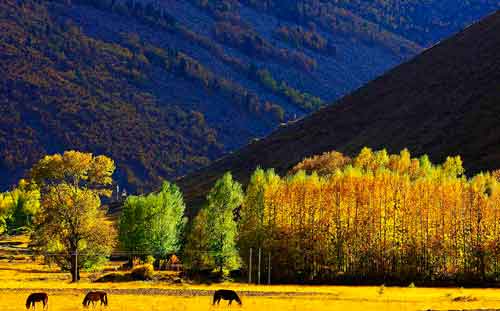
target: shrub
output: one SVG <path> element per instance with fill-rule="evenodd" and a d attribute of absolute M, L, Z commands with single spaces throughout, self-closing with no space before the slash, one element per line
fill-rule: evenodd
<path fill-rule="evenodd" d="M 132 280 L 130 274 L 126 273 L 114 272 L 103 275 L 94 281 L 100 283 L 115 282 L 127 282 Z"/>
<path fill-rule="evenodd" d="M 131 271 L 131 275 L 134 280 L 150 280 L 153 278 L 154 274 L 154 269 L 152 265 L 150 264 L 144 264 L 146 265 L 142 265 L 135 268 Z"/>

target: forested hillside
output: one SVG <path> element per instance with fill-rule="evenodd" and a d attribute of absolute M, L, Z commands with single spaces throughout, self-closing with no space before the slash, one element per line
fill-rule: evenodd
<path fill-rule="evenodd" d="M 117 181 L 134 192 L 152 189 L 162 178 L 174 178 L 206 165 L 223 154 L 244 145 L 253 138 L 266 135 L 282 122 L 293 120 L 317 110 L 443 38 L 498 8 L 498 3 L 491 1 L 470 4 L 466 1 L 412 1 L 402 4 L 398 1 L 353 1 L 342 3 L 314 1 L 253 1 L 241 0 L 191 1 L 4 0 L 0 4 L 0 186 L 4 189 L 16 181 L 33 162 L 44 154 L 76 149 L 112 156 L 117 161 Z"/>
<path fill-rule="evenodd" d="M 415 155 L 429 154 L 432 160 L 438 162 L 444 161 L 447 155 L 460 155 L 464 160 L 467 175 L 498 168 L 500 164 L 500 128 L 498 123 L 500 94 L 498 86 L 500 82 L 500 59 L 497 54 L 500 49 L 500 12 L 497 12 L 418 56 L 411 61 L 399 66 L 330 106 L 323 109 L 302 120 L 282 126 L 267 138 L 253 142 L 244 148 L 215 162 L 207 168 L 180 180 L 180 184 L 191 201 L 201 200 L 216 179 L 227 171 L 232 171 L 237 180 L 246 183 L 255 167 L 275 168 L 278 173 L 284 173 L 305 157 L 332 150 L 336 150 L 351 155 L 364 146 L 375 148 L 387 148 L 390 152 L 407 148 Z"/>

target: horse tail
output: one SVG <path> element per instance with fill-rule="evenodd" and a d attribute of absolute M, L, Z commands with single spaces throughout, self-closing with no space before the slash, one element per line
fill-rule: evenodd
<path fill-rule="evenodd" d="M 44 309 L 45 307 L 48 308 L 48 295 L 45 295 L 44 300 Z"/>
<path fill-rule="evenodd" d="M 26 309 L 29 309 L 31 302 L 31 296 L 32 298 L 31 294 L 27 299 L 26 304 Z"/>
<path fill-rule="evenodd" d="M 104 293 L 103 297 L 104 301 L 104 305 L 107 306 L 108 304 L 107 293 Z"/>

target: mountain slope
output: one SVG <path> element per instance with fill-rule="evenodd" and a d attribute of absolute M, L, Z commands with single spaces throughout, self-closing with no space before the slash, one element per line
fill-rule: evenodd
<path fill-rule="evenodd" d="M 433 44 L 443 36 L 452 33 L 500 5 L 495 1 L 487 0 L 470 5 L 468 0 L 440 1 L 369 1 L 361 0 L 343 3 L 309 0 L 298 1 L 214 0 L 207 1 L 153 0 L 6 0 L 0 3 L 0 190 L 15 183 L 35 161 L 45 154 L 74 149 L 105 154 L 117 160 L 117 182 L 131 192 L 147 191 L 157 186 L 162 178 L 172 179 L 206 165 L 223 154 L 241 147 L 253 138 L 266 136 L 282 122 L 296 119 L 315 111 Z M 461 8 L 455 18 L 456 8 Z"/>
<path fill-rule="evenodd" d="M 191 202 L 198 203 L 217 177 L 226 171 L 232 171 L 239 181 L 246 182 L 255 167 L 276 168 L 281 174 L 305 157 L 329 151 L 334 149 L 349 154 L 354 154 L 362 147 L 387 148 L 391 151 L 398 151 L 406 147 L 414 154 L 428 153 L 434 161 L 442 161 L 446 155 L 460 154 L 469 173 L 500 167 L 500 57 L 500 10 L 455 36 L 428 50 L 409 62 L 399 66 L 330 106 L 324 108 L 308 117 L 281 127 L 268 137 L 250 144 L 240 150 L 217 161 L 207 168 L 178 180 Z"/>

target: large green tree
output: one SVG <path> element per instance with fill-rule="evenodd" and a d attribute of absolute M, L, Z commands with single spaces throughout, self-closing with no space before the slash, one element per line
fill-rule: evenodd
<path fill-rule="evenodd" d="M 119 236 L 122 248 L 131 253 L 131 260 L 137 256 L 153 255 L 159 258 L 165 258 L 169 255 L 177 252 L 180 247 L 180 240 L 186 221 L 184 214 L 185 206 L 181 192 L 177 186 L 168 182 L 164 182 L 161 191 L 144 196 L 132 196 L 128 197 L 125 203 L 119 223 Z"/>
<path fill-rule="evenodd" d="M 34 223 L 35 227 L 32 236 L 35 247 L 44 252 L 55 253 L 51 258 L 64 270 L 71 272 L 73 282 L 79 281 L 79 268 L 90 266 L 110 255 L 116 239 L 116 234 L 113 226 L 105 217 L 106 212 L 101 208 L 100 196 L 108 196 L 112 193 L 109 189 L 112 183 L 112 177 L 115 167 L 114 163 L 110 158 L 103 156 L 95 156 L 91 154 L 74 151 L 68 151 L 63 154 L 57 154 L 44 157 L 31 169 L 31 179 L 40 187 L 41 197 L 40 212 L 36 215 Z"/>
<path fill-rule="evenodd" d="M 0 233 L 4 232 L 7 229 L 14 229 L 25 226 L 31 226 L 32 217 L 39 211 L 40 203 L 40 192 L 36 185 L 28 183 L 25 179 L 21 179 L 16 187 L 11 191 L 3 193 L 0 193 Z"/>
<path fill-rule="evenodd" d="M 237 226 L 234 215 L 234 211 L 241 206 L 243 199 L 242 185 L 233 179 L 231 173 L 227 172 L 216 183 L 207 196 L 208 204 L 206 208 L 207 218 L 208 249 L 214 261 L 215 265 L 222 274 L 224 268 L 229 269 L 236 269 L 240 267 L 240 257 L 236 246 L 237 230 Z"/>

